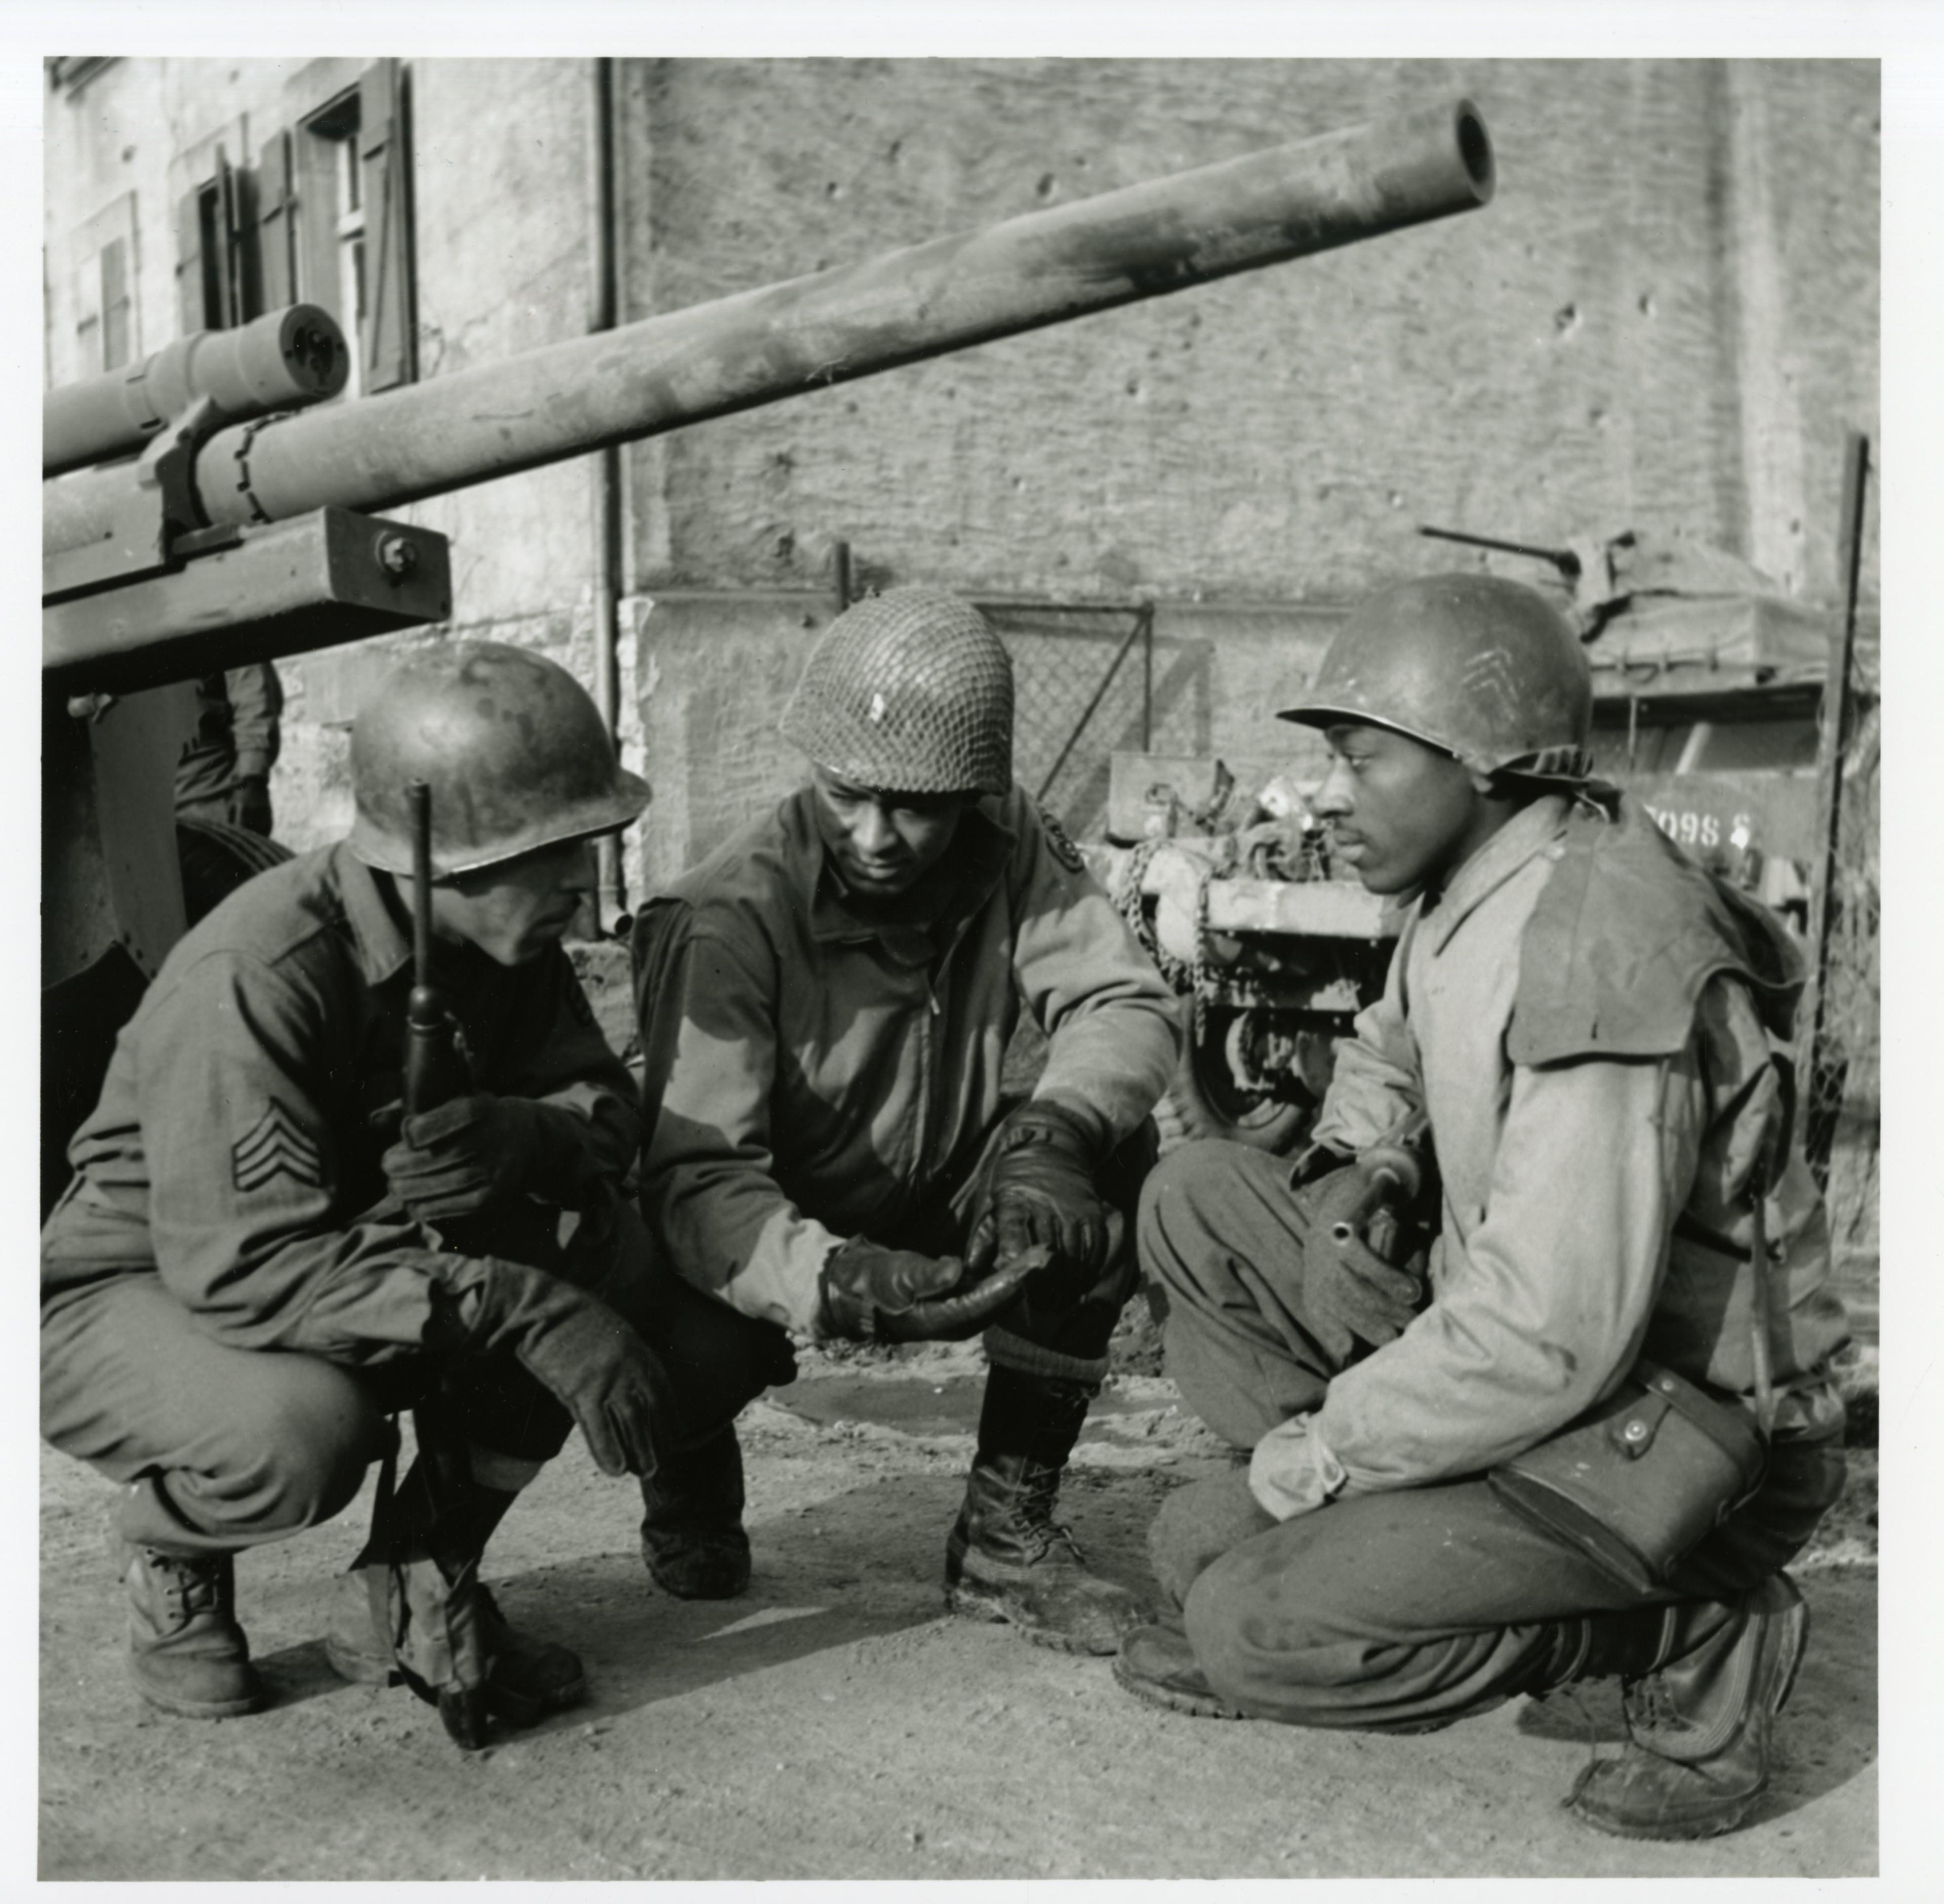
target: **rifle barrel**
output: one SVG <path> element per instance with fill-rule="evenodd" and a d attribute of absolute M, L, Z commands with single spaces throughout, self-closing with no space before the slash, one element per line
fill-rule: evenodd
<path fill-rule="evenodd" d="M 414 780 L 408 787 L 408 803 L 413 830 L 414 922 L 413 944 L 414 994 L 430 989 L 432 983 L 430 969 L 432 938 L 431 903 L 432 872 L 430 791 L 427 782 Z"/>

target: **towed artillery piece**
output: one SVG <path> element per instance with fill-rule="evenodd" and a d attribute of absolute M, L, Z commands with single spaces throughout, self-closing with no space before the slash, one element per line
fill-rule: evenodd
<path fill-rule="evenodd" d="M 343 340 L 326 313 L 303 306 L 174 343 L 140 365 L 48 393 L 44 402 L 43 884 L 43 1186 L 60 1183 L 66 1138 L 92 1100 L 115 1032 L 189 918 L 169 786 L 198 675 L 447 620 L 454 614 L 448 545 L 437 532 L 374 513 L 1014 334 L 1369 238 L 1488 203 L 1496 183 L 1490 143 L 1480 115 L 1463 100 L 1250 155 L 592 334 L 421 383 L 334 404 L 349 368 Z M 192 900 L 200 911 L 226 882 L 222 866 Z M 226 884 L 257 869 L 232 854 Z"/>

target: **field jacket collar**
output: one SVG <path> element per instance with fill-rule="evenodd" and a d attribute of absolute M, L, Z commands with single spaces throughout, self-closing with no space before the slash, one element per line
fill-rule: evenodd
<path fill-rule="evenodd" d="M 998 818 L 998 799 L 984 798 L 967 809 L 940 870 L 952 883 L 939 909 L 927 921 L 876 916 L 854 907 L 849 892 L 826 850 L 814 820 L 814 789 L 807 786 L 791 798 L 786 817 L 801 902 L 809 918 L 811 938 L 816 943 L 861 943 L 876 940 L 901 964 L 924 965 L 954 940 L 965 921 L 977 912 L 1002 881 L 1017 844 L 1017 835 Z"/>
<path fill-rule="evenodd" d="M 1564 832 L 1570 803 L 1562 796 L 1547 794 L 1520 810 L 1458 869 L 1441 894 L 1420 900 L 1420 930 L 1429 936 L 1431 950 L 1441 952 L 1467 917 L 1535 857 L 1552 848 Z"/>
<path fill-rule="evenodd" d="M 413 954 L 410 937 L 394 913 L 374 871 L 353 855 L 347 842 L 340 842 L 331 850 L 329 879 L 338 894 L 360 970 L 368 984 L 375 988 L 396 974 L 410 962 Z"/>

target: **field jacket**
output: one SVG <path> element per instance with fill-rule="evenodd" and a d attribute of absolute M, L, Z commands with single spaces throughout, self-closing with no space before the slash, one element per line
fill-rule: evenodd
<path fill-rule="evenodd" d="M 967 1175 L 1001 1109 L 1001 1069 L 1023 1007 L 1050 1041 L 1035 1093 L 1090 1107 L 1118 1142 L 1148 1115 L 1170 1078 L 1178 1050 L 1177 1002 L 1071 845 L 1019 788 L 967 809 L 948 854 L 899 922 L 854 908 L 826 859 L 807 787 L 642 909 L 634 946 L 651 1136 L 644 1161 L 641 1205 L 654 1238 L 687 1279 L 746 1314 L 809 1333 L 817 1329 L 821 1268 L 842 1240 L 888 1232 Z"/>
<path fill-rule="evenodd" d="M 1441 1227 L 1429 1260 L 1432 1300 L 1400 1336 L 1334 1377 L 1321 1410 L 1273 1432 L 1252 1470 L 1260 1498 L 1276 1466 L 1316 1466 L 1356 1490 L 1416 1484 L 1483 1470 L 1551 1435 L 1616 1387 L 1641 1355 L 1733 1397 L 1752 1395 L 1751 1196 L 1766 1149 L 1782 1141 L 1791 1103 L 1785 1035 L 1800 987 L 1800 964 L 1778 924 L 1684 860 L 1629 801 L 1616 814 L 1549 796 L 1523 810 L 1459 870 L 1442 894 L 1408 906 L 1384 992 L 1342 1048 L 1315 1135 L 1345 1152 L 1377 1142 L 1420 1105 L 1427 1111 L 1442 1188 Z M 1780 1432 L 1830 1432 L 1842 1418 L 1826 1363 L 1847 1334 L 1841 1306 L 1829 1292 L 1827 1221 L 1796 1142 L 1764 1198 L 1775 1311 L 1771 1337 Z M 1275 1512 L 1315 1503 L 1297 1475 Z"/>
<path fill-rule="evenodd" d="M 424 1232 L 389 1204 L 380 1158 L 397 1132 L 411 945 L 395 897 L 340 844 L 273 869 L 250 881 L 178 943 L 118 1041 L 99 1103 L 69 1146 L 75 1177 L 42 1232 L 43 1303 L 65 1300 L 106 1277 L 155 1275 L 217 1340 L 240 1349 L 302 1350 L 349 1364 L 386 1360 L 421 1343 L 435 1256 Z M 565 953 L 555 946 L 528 965 L 505 968 L 471 948 L 439 943 L 433 974 L 446 991 L 475 1090 L 543 1101 L 559 1112 L 552 1201 L 576 1207 L 615 1193 L 639 1143 L 639 1114 L 630 1075 L 604 1041 Z"/>

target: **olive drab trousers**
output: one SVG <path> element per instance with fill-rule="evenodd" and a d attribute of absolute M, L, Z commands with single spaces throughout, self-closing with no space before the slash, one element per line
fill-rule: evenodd
<path fill-rule="evenodd" d="M 1728 1600 L 1755 1586 L 1798 1552 L 1843 1484 L 1839 1438 L 1778 1442 L 1760 1491 L 1687 1558 L 1666 1591 L 1636 1595 L 1502 1504 L 1482 1477 L 1338 1498 L 1275 1524 L 1246 1497 L 1238 1473 L 1229 1511 L 1159 1516 L 1153 1538 L 1158 1574 L 1179 1595 L 1195 1659 L 1220 1696 L 1254 1715 L 1318 1727 L 1423 1730 L 1487 1709 L 1516 1693 L 1544 1689 L 1565 1619 L 1677 1600 Z M 1164 1158 L 1150 1178 L 1141 1209 L 1140 1259 L 1165 1292 L 1167 1364 L 1186 1401 L 1218 1435 L 1245 1450 L 1286 1419 L 1318 1407 L 1335 1369 L 1303 1314 L 1303 1211 L 1288 1188 L 1288 1163 L 1235 1144 L 1201 1143 Z"/>
<path fill-rule="evenodd" d="M 572 1431 L 568 1411 L 509 1354 L 474 1358 L 413 1355 L 357 1369 L 306 1353 L 235 1349 L 214 1340 L 155 1276 L 118 1276 L 61 1293 L 44 1308 L 42 1327 L 41 1427 L 48 1442 L 127 1486 L 114 1513 L 116 1532 L 127 1541 L 177 1552 L 226 1552 L 283 1539 L 333 1518 L 354 1500 L 370 1465 L 394 1444 L 388 1416 L 408 1407 L 431 1412 L 454 1440 L 528 1472 L 559 1452 Z M 633 1206 L 614 1200 L 577 1227 L 543 1266 L 606 1301 L 645 1334 L 651 1329 L 646 1230 Z"/>

